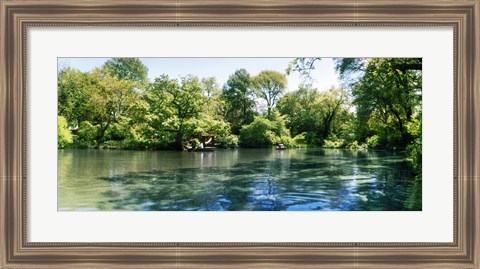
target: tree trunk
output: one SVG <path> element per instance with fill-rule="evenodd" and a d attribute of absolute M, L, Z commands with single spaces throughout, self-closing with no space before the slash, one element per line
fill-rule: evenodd
<path fill-rule="evenodd" d="M 100 129 L 97 138 L 97 147 L 99 147 L 103 144 L 105 139 L 104 140 L 105 133 L 107 129 L 108 128 L 110 123 L 108 123 L 104 126 L 103 127 L 101 123 L 100 125 Z"/>
<path fill-rule="evenodd" d="M 394 109 L 393 109 L 392 105 L 389 105 L 389 108 L 392 113 L 393 113 L 397 120 L 398 128 L 399 126 L 399 131 L 403 134 L 404 129 L 403 126 L 403 122 L 398 112 Z"/>
<path fill-rule="evenodd" d="M 177 150 L 183 150 L 183 123 L 181 123 L 177 131 L 176 136 L 174 147 Z"/>
<path fill-rule="evenodd" d="M 178 130 L 177 134 L 176 132 L 176 137 L 174 146 L 175 150 L 183 150 L 183 132 L 180 130 Z"/>

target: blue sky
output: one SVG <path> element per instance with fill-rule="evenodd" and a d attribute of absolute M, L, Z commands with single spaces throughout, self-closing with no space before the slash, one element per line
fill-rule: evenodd
<path fill-rule="evenodd" d="M 178 78 L 190 74 L 203 78 L 212 76 L 217 78 L 217 82 L 221 87 L 227 81 L 229 76 L 234 73 L 236 69 L 245 68 L 251 75 L 255 75 L 264 70 L 275 70 L 284 74 L 289 62 L 294 58 L 139 58 L 149 68 L 148 77 L 152 82 L 154 78 L 166 73 L 171 78 Z M 321 92 L 329 89 L 333 86 L 338 87 L 340 83 L 334 70 L 334 64 L 331 58 L 322 58 L 322 61 L 317 61 L 311 75 L 314 80 L 314 87 L 317 87 Z M 59 67 L 68 66 L 86 72 L 102 65 L 108 58 L 58 58 Z M 301 78 L 296 71 L 287 77 L 288 82 L 287 91 L 291 91 L 296 90 L 301 82 Z"/>

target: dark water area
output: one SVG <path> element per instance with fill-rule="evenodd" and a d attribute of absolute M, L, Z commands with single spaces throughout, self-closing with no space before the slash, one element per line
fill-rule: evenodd
<path fill-rule="evenodd" d="M 275 211 L 422 211 L 422 192 L 421 175 L 415 175 L 409 162 L 402 153 L 397 153 L 367 150 L 313 149 L 289 149 L 285 150 L 265 149 L 252 149 L 218 150 L 210 152 L 136 151 L 108 150 L 68 150 L 58 150 L 58 211 L 65 211 Z"/>

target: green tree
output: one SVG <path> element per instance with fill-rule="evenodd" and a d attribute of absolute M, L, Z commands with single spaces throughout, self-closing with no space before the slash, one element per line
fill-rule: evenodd
<path fill-rule="evenodd" d="M 225 103 L 225 119 L 230 123 L 233 134 L 238 134 L 243 125 L 251 123 L 255 114 L 253 110 L 255 103 L 253 100 L 253 94 L 251 78 L 249 73 L 244 69 L 238 69 L 230 76 L 223 88 L 221 96 Z"/>
<path fill-rule="evenodd" d="M 317 89 L 315 89 L 304 87 L 300 87 L 297 91 L 286 93 L 279 101 L 277 106 L 278 110 L 281 114 L 286 116 L 286 123 L 292 134 L 294 136 L 304 133 L 306 133 L 306 139 L 309 144 L 318 144 L 317 139 L 315 134 L 318 127 L 316 115 L 319 108 L 317 102 L 319 97 L 319 93 Z"/>
<path fill-rule="evenodd" d="M 122 140 L 128 136 L 133 123 L 131 115 L 134 107 L 138 107 L 141 103 L 142 90 L 146 76 L 147 69 L 138 59 L 130 58 L 110 59 L 101 67 L 89 72 L 84 72 L 66 67 L 58 72 L 58 115 L 66 117 L 69 126 L 77 132 L 77 140 L 82 145 L 88 146 L 94 144 L 100 147 L 107 139 Z M 144 115 L 136 115 L 137 120 Z M 92 138 L 92 132 L 95 133 Z"/>
<path fill-rule="evenodd" d="M 174 143 L 175 139 L 174 130 L 170 130 L 171 126 L 166 124 L 171 117 L 174 117 L 174 113 L 173 109 L 169 103 L 171 100 L 170 92 L 178 91 L 179 85 L 175 79 L 171 79 L 166 75 L 161 75 L 152 81 L 143 98 L 147 105 L 139 108 L 141 112 L 139 114 L 144 115 L 142 119 L 146 125 L 143 131 L 145 135 L 152 143 L 161 148 L 167 147 L 170 144 Z"/>
<path fill-rule="evenodd" d="M 221 120 L 223 121 L 226 117 L 226 111 L 227 109 L 226 104 L 226 100 L 222 96 L 222 89 L 218 85 L 215 77 L 201 78 L 201 85 L 203 89 L 203 93 L 207 96 L 206 104 L 203 112 L 207 115 L 217 120 Z"/>
<path fill-rule="evenodd" d="M 201 84 L 203 91 L 204 94 L 208 97 L 212 97 L 219 89 L 217 82 L 215 77 L 208 77 L 206 78 L 202 78 L 201 80 Z"/>
<path fill-rule="evenodd" d="M 197 117 L 187 120 L 185 124 L 185 135 L 188 139 L 200 141 L 203 135 L 215 135 L 215 141 L 222 144 L 222 146 L 230 148 L 236 148 L 238 145 L 238 138 L 230 133 L 230 125 L 226 122 L 222 120 L 214 118 L 206 113 L 201 112 Z"/>
<path fill-rule="evenodd" d="M 421 73 L 418 69 L 419 60 L 415 58 L 379 58 L 377 59 L 371 59 L 365 64 L 365 68 L 362 75 L 356 82 L 352 83 L 352 90 L 353 102 L 357 108 L 357 115 L 358 125 L 362 125 L 367 126 L 371 130 L 370 134 L 378 135 L 379 141 L 379 146 L 386 147 L 399 147 L 403 149 L 416 138 L 408 132 L 406 127 L 413 119 L 413 117 L 421 111 L 421 93 L 422 77 Z M 359 137 L 360 141 L 367 137 Z"/>
<path fill-rule="evenodd" d="M 332 134 L 335 130 L 334 126 L 342 112 L 348 111 L 348 99 L 346 91 L 340 88 L 333 88 L 328 91 L 320 93 L 318 101 L 320 108 L 318 117 L 319 116 L 321 123 L 318 130 L 318 136 L 323 140 Z"/>
<path fill-rule="evenodd" d="M 271 121 L 264 117 L 259 116 L 255 116 L 254 121 L 248 125 L 243 126 L 240 132 L 240 144 L 244 147 L 250 147 L 259 148 L 271 146 L 277 143 L 277 135 L 273 132 L 274 126 Z"/>
<path fill-rule="evenodd" d="M 338 136 L 346 136 L 348 135 L 346 130 L 350 121 L 351 115 L 349 111 L 349 102 L 347 94 L 345 90 L 333 88 L 325 92 L 319 92 L 318 90 L 305 87 L 301 87 L 296 91 L 288 93 L 280 99 L 277 107 L 280 112 L 286 116 L 287 127 L 291 130 L 293 136 L 304 134 L 308 144 L 313 145 L 322 145 L 325 139 L 331 135 Z"/>
<path fill-rule="evenodd" d="M 285 117 L 281 115 L 276 111 L 267 116 L 255 116 L 254 121 L 251 123 L 242 127 L 239 138 L 241 146 L 246 147 L 260 148 L 272 146 L 276 144 L 281 143 L 288 145 L 292 145 L 293 141 L 290 136 L 290 133 L 285 124 Z"/>
<path fill-rule="evenodd" d="M 153 86 L 158 92 L 164 96 L 166 107 L 163 108 L 159 107 L 164 114 L 161 120 L 161 126 L 160 131 L 170 132 L 174 133 L 174 141 L 172 145 L 175 149 L 180 150 L 183 148 L 184 140 L 188 138 L 186 133 L 188 120 L 197 117 L 204 108 L 207 98 L 202 92 L 202 87 L 198 78 L 194 76 L 187 76 L 180 79 L 180 81 L 170 79 L 165 75 L 156 79 Z"/>
<path fill-rule="evenodd" d="M 287 79 L 282 73 L 274 71 L 268 70 L 263 70 L 258 75 L 253 78 L 253 84 L 255 88 L 255 94 L 266 101 L 267 107 L 267 115 L 271 114 L 273 108 L 277 102 L 281 95 L 285 90 L 287 83 Z"/>
<path fill-rule="evenodd" d="M 58 119 L 57 126 L 57 127 L 58 148 L 63 148 L 73 142 L 73 138 L 71 133 L 69 129 L 68 128 L 67 120 L 62 116 L 58 116 L 57 121 Z"/>
<path fill-rule="evenodd" d="M 145 84 L 148 80 L 147 75 L 148 77 L 148 68 L 142 63 L 140 59 L 136 58 L 113 58 L 106 61 L 104 65 L 106 69 L 110 74 L 118 79 L 123 80 L 128 80 L 137 81 Z"/>
<path fill-rule="evenodd" d="M 414 138 L 412 142 L 407 146 L 407 151 L 409 155 L 413 162 L 413 166 L 417 173 L 421 173 L 422 171 L 422 115 L 421 110 L 420 112 L 415 114 L 411 122 L 408 123 L 406 127 L 408 131 Z"/>
<path fill-rule="evenodd" d="M 97 146 L 101 145 L 105 142 L 107 129 L 115 123 L 119 123 L 124 126 L 125 126 L 129 119 L 128 111 L 140 99 L 140 95 L 136 90 L 134 82 L 127 80 L 121 80 L 116 77 L 111 76 L 104 68 L 97 68 L 90 74 L 94 82 L 89 88 L 89 94 L 88 105 L 89 117 L 86 118 L 97 128 L 96 141 Z"/>
<path fill-rule="evenodd" d="M 94 82 L 93 78 L 87 73 L 82 72 L 78 70 L 67 67 L 68 68 L 61 69 L 58 74 L 57 86 L 58 92 L 58 114 L 66 118 L 68 126 L 74 127 L 78 127 L 79 123 L 89 117 L 89 89 Z"/>

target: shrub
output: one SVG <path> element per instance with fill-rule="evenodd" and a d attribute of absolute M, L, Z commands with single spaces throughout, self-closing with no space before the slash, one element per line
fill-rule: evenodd
<path fill-rule="evenodd" d="M 113 140 L 118 141 L 123 140 L 129 136 L 129 133 L 127 129 L 121 125 L 117 123 L 112 123 L 106 131 L 105 136 L 107 140 Z"/>
<path fill-rule="evenodd" d="M 347 146 L 348 149 L 365 149 L 369 147 L 365 144 L 361 144 L 357 141 L 354 141 L 350 143 Z"/>
<path fill-rule="evenodd" d="M 284 117 L 280 116 L 277 111 L 267 117 L 263 117 L 257 116 L 251 124 L 243 126 L 240 132 L 240 138 L 239 136 L 240 144 L 244 147 L 267 147 L 275 145 L 281 143 L 287 146 L 294 146 L 294 140 L 290 136 L 290 131 L 285 127 Z"/>
<path fill-rule="evenodd" d="M 407 151 L 409 158 L 413 161 L 413 165 L 416 172 L 421 173 L 422 169 L 422 134 L 421 113 L 415 116 L 410 123 L 406 125 L 407 130 L 410 135 L 415 138 L 412 142 L 407 145 Z"/>
<path fill-rule="evenodd" d="M 243 126 L 240 131 L 240 137 L 239 135 L 240 144 L 245 147 L 265 147 L 272 146 L 275 142 L 275 134 L 271 132 L 273 126 L 271 122 L 267 119 L 263 117 L 255 117 L 253 122 L 251 124 Z"/>
<path fill-rule="evenodd" d="M 324 142 L 323 147 L 328 148 L 340 148 L 344 147 L 344 140 L 342 139 L 335 140 L 331 140 L 325 139 Z"/>
<path fill-rule="evenodd" d="M 237 148 L 239 143 L 239 141 L 238 136 L 234 135 L 231 135 L 233 134 L 218 138 L 217 141 L 223 144 L 224 147 L 229 148 Z"/>
<path fill-rule="evenodd" d="M 62 116 L 58 116 L 57 119 L 57 132 L 58 144 L 58 148 L 63 148 L 73 142 L 73 137 L 69 129 L 68 128 L 68 124 L 66 118 Z"/>
<path fill-rule="evenodd" d="M 366 144 L 367 144 L 369 148 L 376 148 L 378 147 L 380 143 L 380 139 L 379 139 L 378 135 L 374 135 L 366 139 Z"/>
<path fill-rule="evenodd" d="M 81 147 L 89 147 L 95 145 L 95 140 L 97 133 L 97 127 L 93 125 L 88 121 L 82 121 L 79 125 L 77 137 L 76 135 L 75 140 L 76 146 Z"/>
<path fill-rule="evenodd" d="M 418 137 L 411 143 L 407 146 L 407 152 L 410 159 L 412 160 L 415 171 L 420 173 L 422 170 L 422 142 L 421 137 Z"/>
<path fill-rule="evenodd" d="M 306 134 L 304 133 L 302 133 L 297 135 L 293 138 L 293 142 L 295 146 L 296 147 L 306 147 L 308 143 L 307 144 Z"/>

